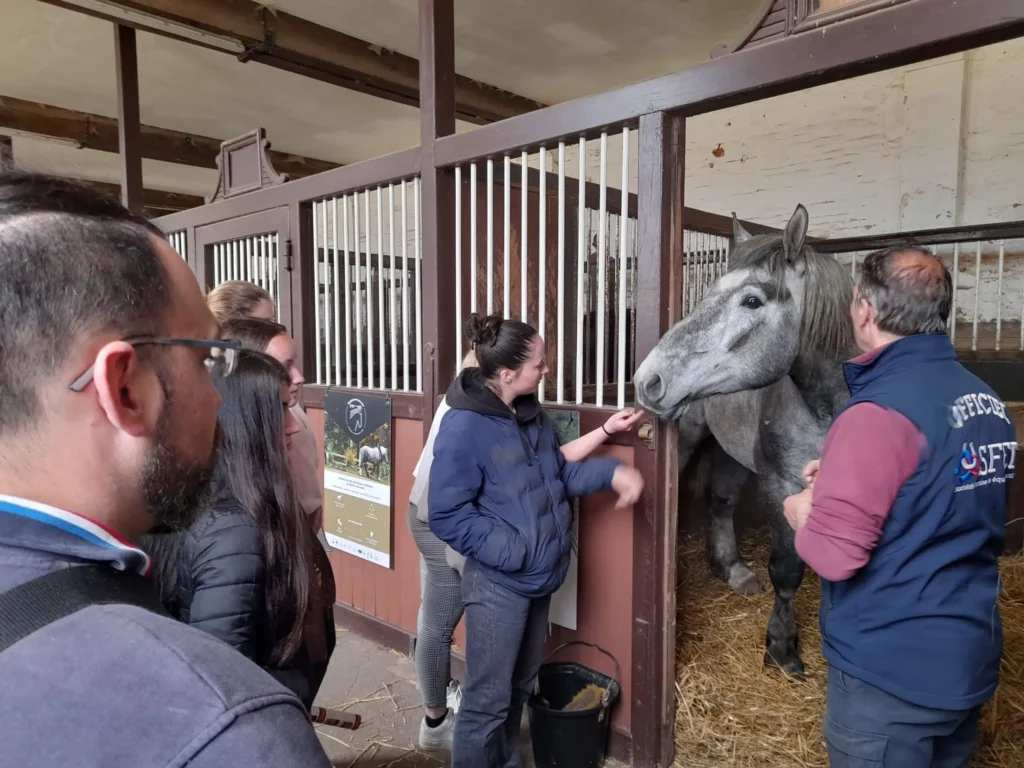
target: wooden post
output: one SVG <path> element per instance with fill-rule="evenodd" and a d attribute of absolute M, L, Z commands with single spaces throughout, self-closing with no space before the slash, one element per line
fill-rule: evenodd
<path fill-rule="evenodd" d="M 144 198 L 143 194 L 139 92 L 136 33 L 134 28 L 114 24 L 114 32 L 117 90 L 119 146 L 122 170 L 121 177 L 121 198 L 124 205 L 134 212 L 144 214 Z"/>
<path fill-rule="evenodd" d="M 426 439 L 439 397 L 445 393 L 453 378 L 457 357 L 454 328 L 455 318 L 455 193 L 454 170 L 435 168 L 435 140 L 455 134 L 454 4 L 453 0 L 419 0 L 420 49 L 421 185 L 422 243 L 423 402 L 423 426 Z"/>
<path fill-rule="evenodd" d="M 673 752 L 676 588 L 675 581 L 678 484 L 677 434 L 674 425 L 652 422 L 653 434 L 646 440 L 643 426 L 636 432 L 634 462 L 647 483 L 634 513 L 632 688 L 631 716 L 634 766 L 670 766 Z M 643 361 L 667 329 L 680 317 L 685 133 L 685 118 L 656 113 L 641 117 L 639 127 L 639 185 L 636 287 L 636 363 Z"/>

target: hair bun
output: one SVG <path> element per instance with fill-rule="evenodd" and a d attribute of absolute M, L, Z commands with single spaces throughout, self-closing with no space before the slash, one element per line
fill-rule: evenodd
<path fill-rule="evenodd" d="M 478 313 L 472 313 L 465 324 L 466 338 L 475 346 L 493 346 L 497 341 L 503 319 L 501 315 L 495 314 L 484 316 Z"/>

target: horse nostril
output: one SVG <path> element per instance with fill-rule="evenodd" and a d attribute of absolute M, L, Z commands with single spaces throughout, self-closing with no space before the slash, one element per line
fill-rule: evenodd
<path fill-rule="evenodd" d="M 665 383 L 662 377 L 658 374 L 652 374 L 643 384 L 643 390 L 645 395 L 652 403 L 656 403 L 665 393 Z"/>

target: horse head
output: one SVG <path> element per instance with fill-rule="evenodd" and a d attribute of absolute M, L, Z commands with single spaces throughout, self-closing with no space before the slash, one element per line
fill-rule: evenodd
<path fill-rule="evenodd" d="M 702 300 L 686 317 L 669 329 L 633 375 L 637 400 L 645 409 L 663 419 L 677 419 L 691 400 L 766 387 L 787 375 L 801 356 L 814 355 L 837 359 L 853 346 L 852 325 L 849 314 L 853 283 L 849 273 L 830 256 L 818 254 L 806 241 L 809 219 L 805 206 L 798 205 L 783 233 L 754 236 L 747 232 L 733 214 L 734 243 L 728 272 L 711 285 Z"/>

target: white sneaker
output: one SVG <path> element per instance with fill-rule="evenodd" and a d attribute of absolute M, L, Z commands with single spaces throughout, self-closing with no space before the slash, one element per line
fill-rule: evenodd
<path fill-rule="evenodd" d="M 419 733 L 419 747 L 425 751 L 450 750 L 452 746 L 456 715 L 450 708 L 443 721 L 434 728 L 428 727 L 425 717 L 421 722 Z"/>
<path fill-rule="evenodd" d="M 452 680 L 449 684 L 447 689 L 446 700 L 447 706 L 452 712 L 457 714 L 460 708 L 462 699 L 462 689 L 461 685 L 458 681 Z"/>

